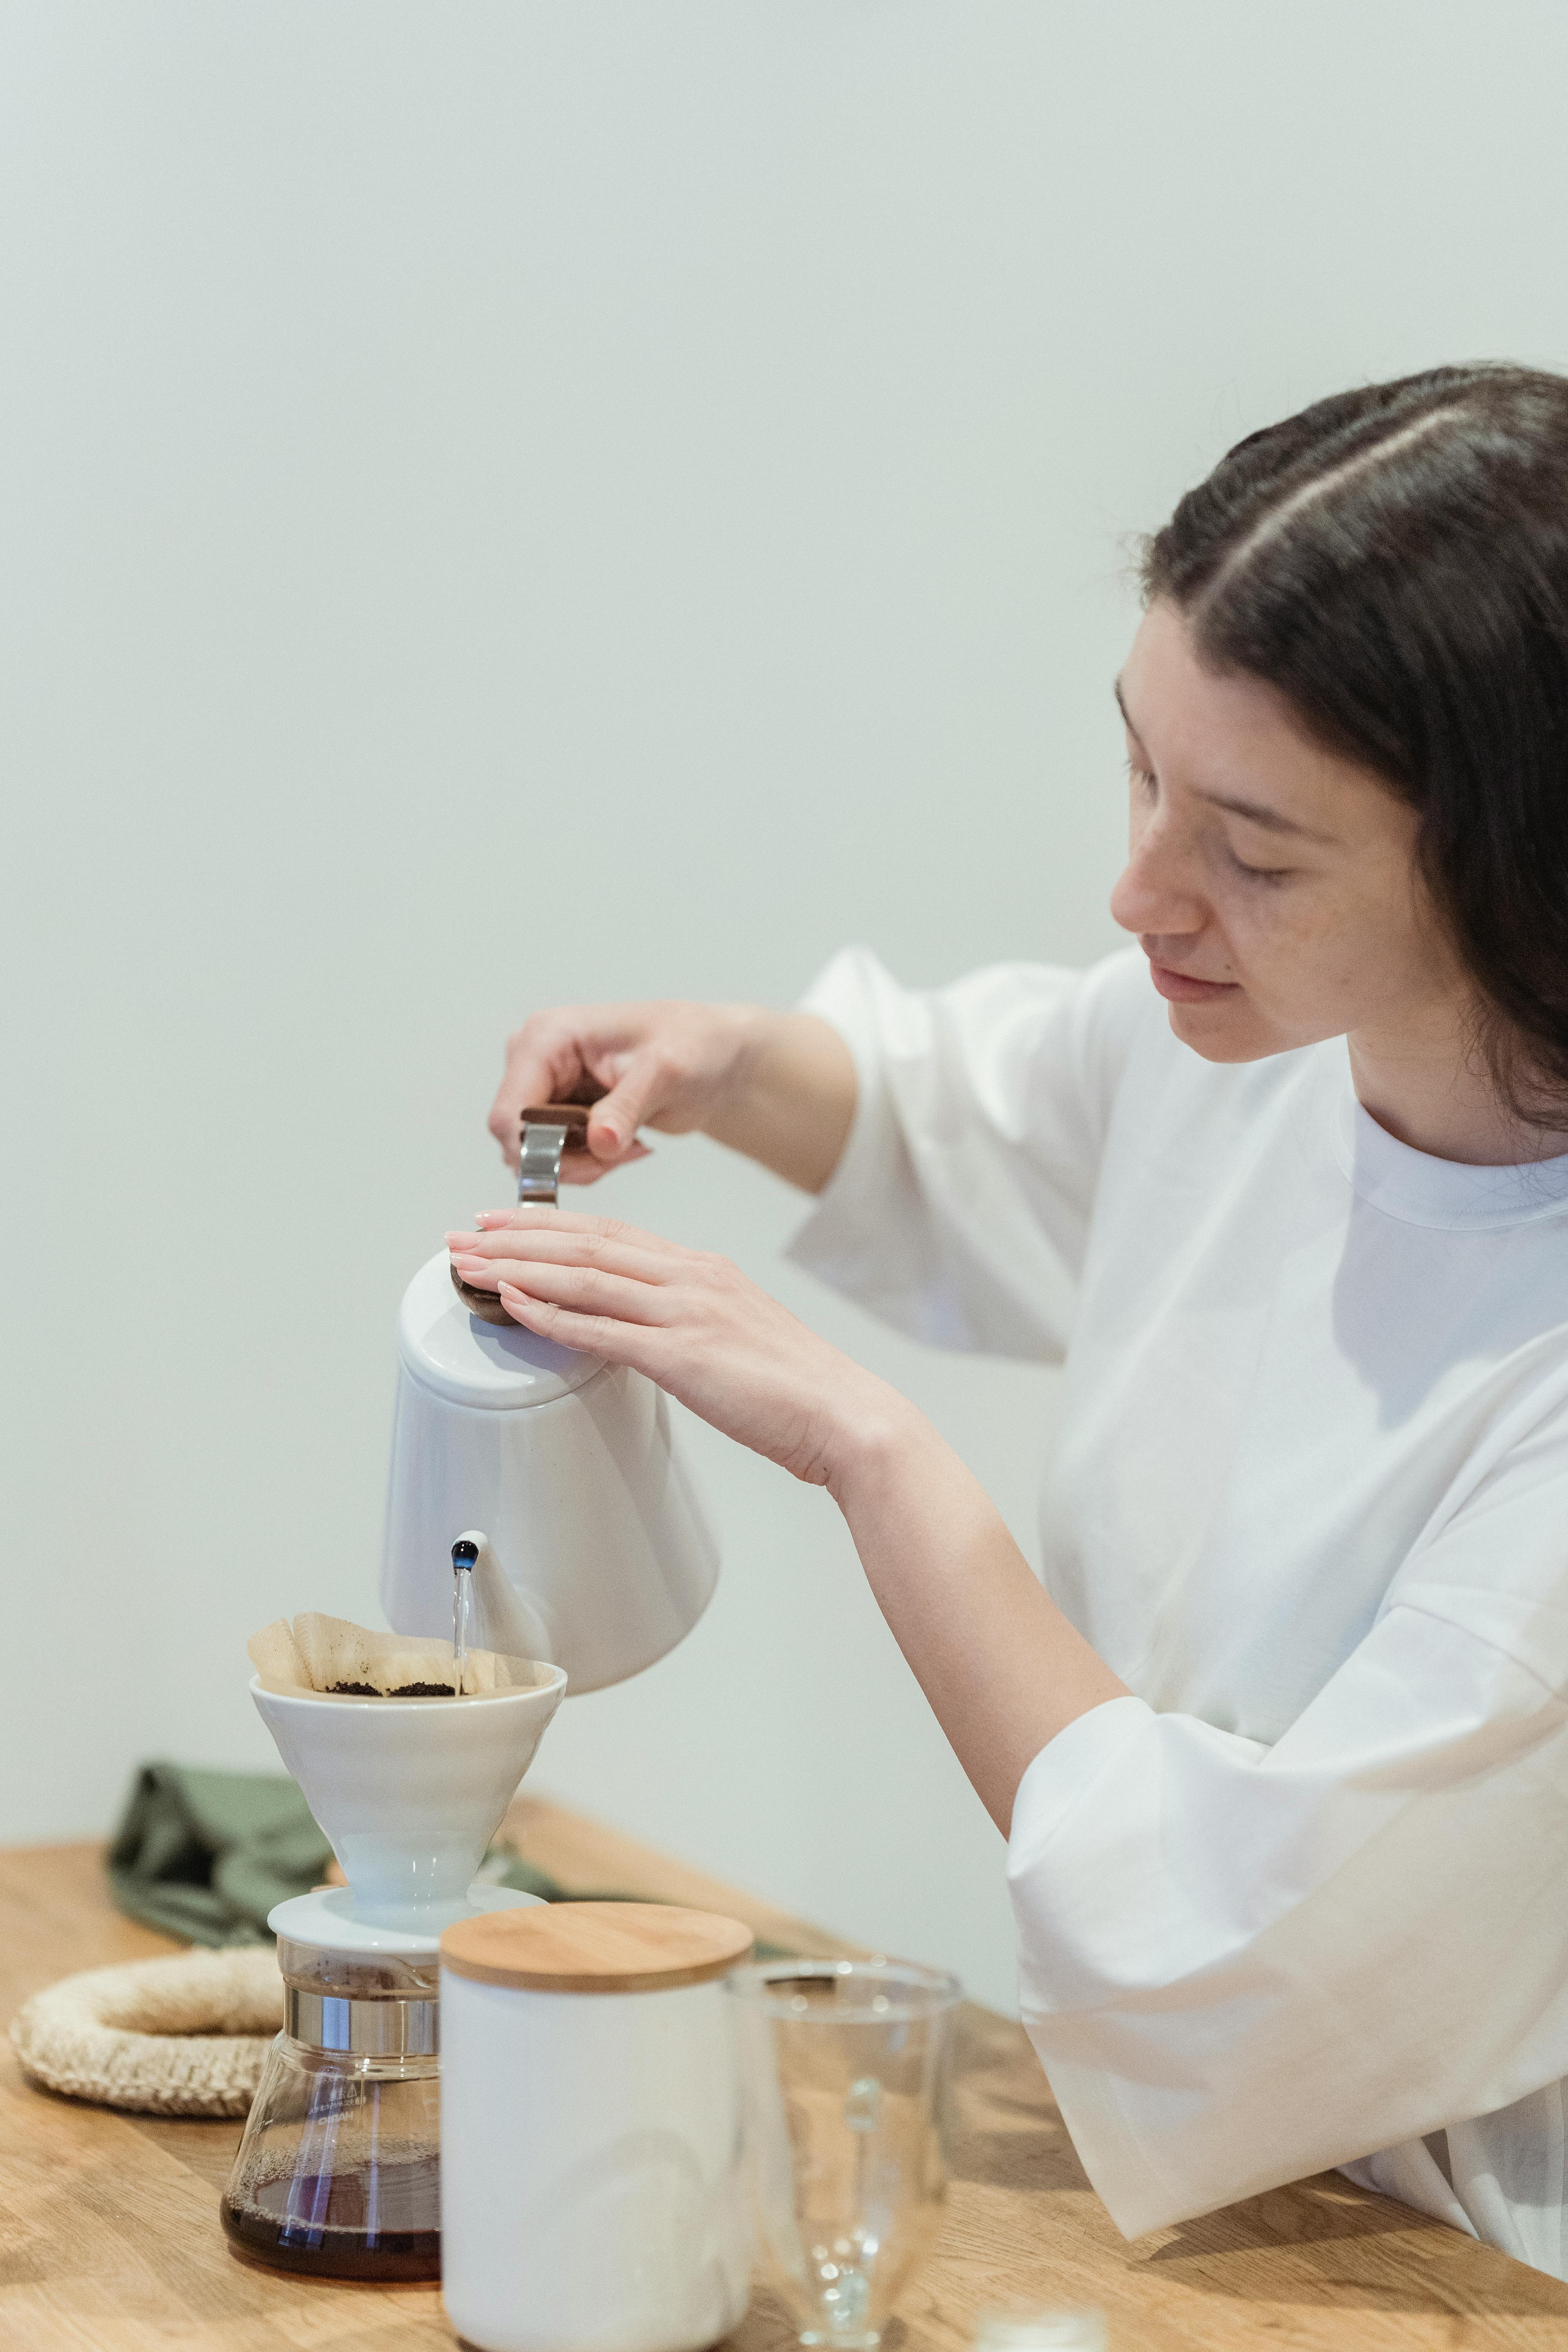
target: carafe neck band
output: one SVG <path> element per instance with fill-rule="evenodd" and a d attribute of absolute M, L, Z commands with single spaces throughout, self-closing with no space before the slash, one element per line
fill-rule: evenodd
<path fill-rule="evenodd" d="M 292 2039 L 320 2050 L 390 2057 L 434 2056 L 439 2050 L 438 1999 L 354 1999 L 323 1993 L 289 1985 L 286 1987 L 285 2032 Z"/>

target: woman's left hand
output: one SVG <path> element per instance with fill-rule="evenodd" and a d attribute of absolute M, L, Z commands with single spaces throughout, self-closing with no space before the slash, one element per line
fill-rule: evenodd
<path fill-rule="evenodd" d="M 540 1205 L 482 1214 L 479 1231 L 447 1235 L 453 1264 L 463 1282 L 496 1291 L 511 1319 L 543 1337 L 644 1373 L 710 1424 L 805 1481 L 833 1488 L 860 1441 L 911 1412 L 898 1393 L 816 1334 L 718 1255 L 687 1249 L 612 1219 Z"/>

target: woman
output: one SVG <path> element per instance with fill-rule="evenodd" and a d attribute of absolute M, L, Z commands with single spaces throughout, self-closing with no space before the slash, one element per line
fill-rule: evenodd
<path fill-rule="evenodd" d="M 530 1328 L 640 1369 L 721 1430 L 834 1494 L 889 1625 L 1009 1848 L 1025 2020 L 1094 2186 L 1130 2236 L 1331 2165 L 1563 2276 L 1568 1818 L 1568 381 L 1504 367 L 1439 371 L 1326 401 L 1234 448 L 1147 547 L 1145 614 L 1119 682 L 1131 766 L 1131 856 L 1111 906 L 1139 946 L 1085 972 L 1009 965 L 928 995 L 904 992 L 861 950 L 832 963 L 799 1013 L 658 1003 L 544 1013 L 514 1036 L 491 1127 L 510 1139 L 521 1106 L 597 1078 L 594 1174 L 635 1154 L 637 1129 L 703 1129 L 821 1196 L 795 1255 L 896 1323 L 936 1343 L 1065 1362 L 1068 1414 L 1047 1511 L 1043 1587 L 976 1482 L 914 1409 L 720 1261 L 595 1217 L 519 1209 L 450 1239 L 457 1265 Z"/>

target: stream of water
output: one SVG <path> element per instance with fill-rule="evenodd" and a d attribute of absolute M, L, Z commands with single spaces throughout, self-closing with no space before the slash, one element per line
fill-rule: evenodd
<path fill-rule="evenodd" d="M 454 1561 L 453 1623 L 454 1696 L 461 1694 L 465 1679 L 471 1601 L 471 1571 L 468 1562 Z"/>

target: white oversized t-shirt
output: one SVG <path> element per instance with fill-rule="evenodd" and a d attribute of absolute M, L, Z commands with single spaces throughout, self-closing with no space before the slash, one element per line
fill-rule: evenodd
<path fill-rule="evenodd" d="M 1054 1598 L 1133 1693 L 1077 1719 L 1033 1759 L 1018 1790 L 1009 1848 L 1025 2021 L 1092 2182 L 1129 2236 L 1334 2166 L 1550 2272 L 1568 2275 L 1563 2167 L 1568 2000 L 1568 1160 L 1510 1170 L 1444 1163 L 1395 1142 L 1355 1102 L 1343 1040 L 1243 1066 L 1210 1066 L 1176 1040 L 1136 951 L 1080 972 L 1013 964 L 930 994 L 905 992 L 862 950 L 830 964 L 807 1000 L 851 1045 L 860 1089 L 846 1151 L 793 1255 L 896 1325 L 938 1345 L 1064 1363 L 1067 1417 L 1044 1515 L 1044 1575 Z"/>

